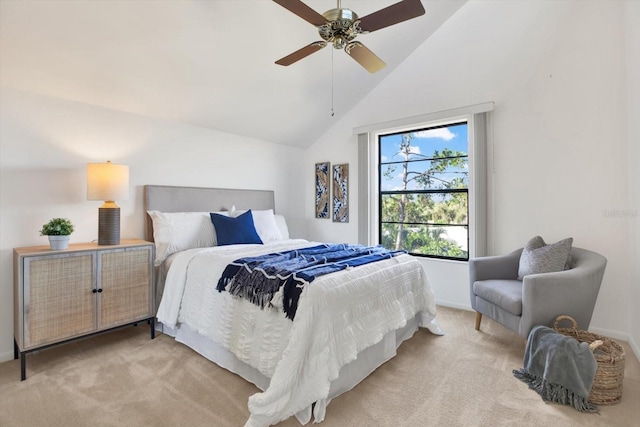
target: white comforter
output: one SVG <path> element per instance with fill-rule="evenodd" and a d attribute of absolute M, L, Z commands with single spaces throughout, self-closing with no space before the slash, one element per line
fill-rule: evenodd
<path fill-rule="evenodd" d="M 272 380 L 267 389 L 250 397 L 249 404 L 251 415 L 245 426 L 267 426 L 288 418 L 317 401 L 327 398 L 331 381 L 337 378 L 340 368 L 356 358 L 359 352 L 380 341 L 386 333 L 404 326 L 408 320 L 420 315 L 420 326 L 436 331 L 434 297 L 420 263 L 408 254 L 319 277 L 303 290 L 294 321 L 287 319 L 280 309 L 261 310 L 250 302 L 232 297 L 226 292 L 219 293 L 216 289 L 217 282 L 227 264 L 235 259 L 318 244 L 298 239 L 262 245 L 237 245 L 187 250 L 177 255 L 168 271 L 162 300 L 157 315 L 159 321 L 174 328 L 184 324 L 219 344 Z"/>

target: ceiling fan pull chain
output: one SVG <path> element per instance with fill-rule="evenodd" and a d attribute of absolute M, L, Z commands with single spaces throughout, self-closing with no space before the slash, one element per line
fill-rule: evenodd
<path fill-rule="evenodd" d="M 332 56 L 331 61 L 331 115 L 333 118 L 334 114 L 334 51 L 332 48 L 331 53 Z"/>

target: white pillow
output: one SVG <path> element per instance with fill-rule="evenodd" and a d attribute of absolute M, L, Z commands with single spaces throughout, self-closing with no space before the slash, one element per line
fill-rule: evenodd
<path fill-rule="evenodd" d="M 267 243 L 267 242 L 283 240 L 283 236 L 277 223 L 272 209 L 267 210 L 251 210 L 255 227 L 258 234 L 263 243 Z M 235 205 L 230 212 L 230 216 L 236 217 L 247 211 L 245 210 L 235 210 Z"/>
<path fill-rule="evenodd" d="M 154 265 L 159 266 L 170 255 L 177 252 L 193 248 L 216 246 L 216 240 L 215 230 L 211 221 L 210 212 L 183 212 L 167 213 L 156 211 L 147 211 L 153 222 L 153 235 L 156 249 Z M 224 215 L 228 215 L 228 212 L 215 212 Z"/>
<path fill-rule="evenodd" d="M 290 238 L 287 224 L 286 223 L 285 217 L 282 215 L 275 214 L 274 217 L 280 231 L 283 240 L 287 240 Z"/>

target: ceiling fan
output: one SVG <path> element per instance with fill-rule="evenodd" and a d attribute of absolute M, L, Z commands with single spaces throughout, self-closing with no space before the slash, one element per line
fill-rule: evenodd
<path fill-rule="evenodd" d="M 358 35 L 372 32 L 422 15 L 426 12 L 420 0 L 403 0 L 397 3 L 360 18 L 350 9 L 341 7 L 341 1 L 337 0 L 337 7 L 320 14 L 299 0 L 273 0 L 277 3 L 316 27 L 322 40 L 314 42 L 278 60 L 276 64 L 287 66 L 296 62 L 323 48 L 330 43 L 337 49 L 342 49 L 370 73 L 375 73 L 387 65 L 363 44 L 354 40 Z"/>

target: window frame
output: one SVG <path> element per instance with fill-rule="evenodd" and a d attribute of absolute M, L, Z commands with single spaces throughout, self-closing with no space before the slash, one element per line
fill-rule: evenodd
<path fill-rule="evenodd" d="M 427 125 L 412 126 L 399 130 L 376 133 L 373 142 L 375 146 L 377 177 L 377 216 L 377 233 L 376 240 L 379 245 L 382 240 L 383 230 L 383 224 L 401 224 L 397 222 L 383 221 L 383 199 L 385 195 L 400 194 L 412 195 L 425 194 L 447 194 L 462 193 L 466 194 L 466 224 L 445 224 L 425 222 L 416 223 L 403 221 L 404 226 L 417 225 L 431 227 L 460 227 L 466 230 L 466 242 L 467 248 L 465 257 L 458 257 L 408 252 L 412 255 L 422 258 L 468 262 L 470 256 L 471 240 L 470 214 L 471 158 L 471 138 L 470 134 L 471 124 L 469 118 L 459 118 Z M 406 161 L 381 162 L 382 139 L 389 136 L 405 134 L 444 128 L 459 125 L 465 125 L 467 129 L 467 148 L 465 156 L 455 156 L 454 158 L 466 157 L 468 167 L 467 186 L 463 188 L 447 189 L 424 189 L 402 190 L 383 190 L 383 167 L 394 163 L 401 164 Z M 434 160 L 426 158 L 419 160 L 409 160 L 409 162 L 416 162 Z"/>

